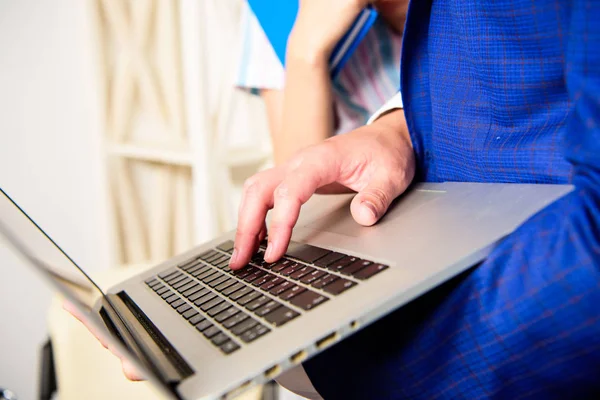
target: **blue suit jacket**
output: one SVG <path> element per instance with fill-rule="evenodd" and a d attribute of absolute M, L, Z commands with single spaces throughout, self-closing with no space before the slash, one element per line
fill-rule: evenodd
<path fill-rule="evenodd" d="M 418 161 L 418 179 L 429 181 L 456 181 L 574 183 L 575 191 L 538 213 L 497 247 L 484 263 L 412 303 L 306 363 L 306 369 L 316 387 L 326 399 L 454 398 L 600 398 L 600 0 L 413 0 L 410 5 L 403 46 L 402 69 L 402 89 L 406 117 Z"/>

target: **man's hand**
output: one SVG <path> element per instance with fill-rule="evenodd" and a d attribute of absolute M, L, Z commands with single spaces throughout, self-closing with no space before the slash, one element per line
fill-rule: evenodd
<path fill-rule="evenodd" d="M 302 205 L 315 193 L 338 193 L 350 190 L 358 192 L 351 204 L 351 214 L 358 223 L 367 226 L 373 225 L 383 216 L 392 201 L 406 189 L 413 179 L 415 170 L 415 159 L 403 112 L 399 108 L 378 119 L 374 124 L 362 127 L 350 133 L 329 139 L 321 144 L 310 147 L 300 152 L 288 162 L 253 176 L 245 184 L 239 215 L 235 246 L 230 264 L 232 269 L 238 269 L 246 265 L 267 233 L 265 221 L 267 211 L 271 209 L 273 214 L 269 231 L 269 241 L 265 257 L 267 262 L 274 262 L 285 253 Z"/>
<path fill-rule="evenodd" d="M 124 375 L 130 380 L 135 381 L 140 381 L 145 379 L 137 371 L 135 367 L 122 355 L 105 340 L 101 332 L 95 331 L 92 326 L 88 325 L 84 316 L 69 302 L 63 302 L 63 308 L 81 322 L 100 343 L 104 347 L 120 359 Z"/>

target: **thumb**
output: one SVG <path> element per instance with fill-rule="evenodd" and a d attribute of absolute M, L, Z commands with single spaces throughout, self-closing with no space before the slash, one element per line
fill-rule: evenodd
<path fill-rule="evenodd" d="M 401 193 L 401 190 L 388 179 L 374 179 L 362 190 L 353 198 L 350 208 L 352 215 L 356 222 L 364 226 L 370 226 L 374 224 L 384 215 L 392 201 Z"/>

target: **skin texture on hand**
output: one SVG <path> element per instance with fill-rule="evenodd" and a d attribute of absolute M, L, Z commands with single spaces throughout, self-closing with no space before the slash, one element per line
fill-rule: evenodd
<path fill-rule="evenodd" d="M 285 253 L 302 205 L 315 193 L 337 193 L 350 190 L 358 193 L 351 203 L 351 213 L 356 222 L 366 226 L 373 225 L 383 216 L 392 201 L 409 186 L 415 174 L 415 159 L 403 112 L 399 109 L 383 116 L 371 125 L 365 126 L 347 134 L 335 137 L 301 151 L 289 161 L 279 166 L 262 172 L 250 178 L 245 184 L 239 213 L 234 252 L 230 264 L 232 270 L 245 266 L 267 232 L 265 221 L 267 211 L 272 210 L 272 218 L 269 230 L 269 242 L 264 259 L 273 263 Z"/>

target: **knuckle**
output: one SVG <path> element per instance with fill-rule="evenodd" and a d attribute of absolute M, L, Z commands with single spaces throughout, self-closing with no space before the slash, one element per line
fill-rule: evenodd
<path fill-rule="evenodd" d="M 254 196 L 261 192 L 262 184 L 262 180 L 261 180 L 259 175 L 255 175 L 245 180 L 247 181 L 244 182 L 243 189 L 244 193 L 249 196 Z"/>
<path fill-rule="evenodd" d="M 284 182 L 279 185 L 275 190 L 274 196 L 278 199 L 285 199 L 289 198 L 290 194 L 290 189 L 288 184 Z"/>

